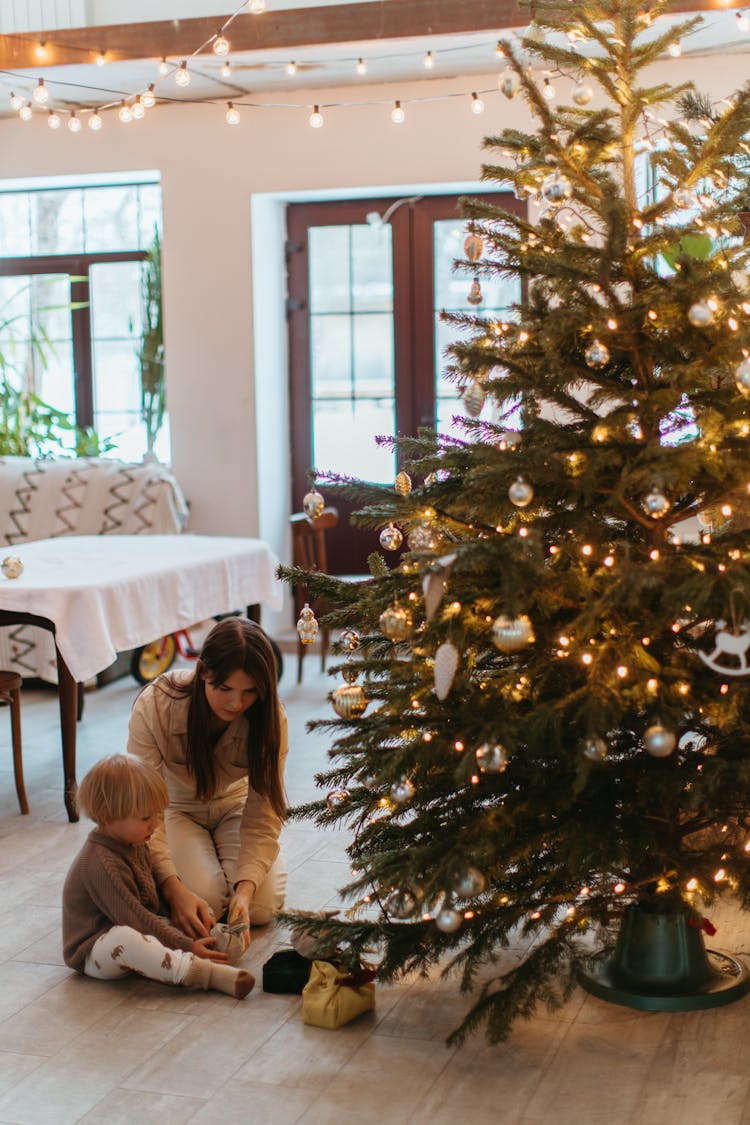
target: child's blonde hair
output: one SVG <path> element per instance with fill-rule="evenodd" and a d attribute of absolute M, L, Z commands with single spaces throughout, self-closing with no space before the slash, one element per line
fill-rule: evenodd
<path fill-rule="evenodd" d="M 102 759 L 91 768 L 81 782 L 78 794 L 78 802 L 81 810 L 91 819 L 101 826 L 109 821 L 150 815 L 162 812 L 169 805 L 169 796 L 165 782 L 155 770 L 137 758 L 123 754 L 115 754 Z"/>

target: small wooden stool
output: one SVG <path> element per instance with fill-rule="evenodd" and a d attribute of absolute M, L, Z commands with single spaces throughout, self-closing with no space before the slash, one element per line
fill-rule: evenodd
<path fill-rule="evenodd" d="M 20 691 L 22 683 L 22 675 L 8 671 L 0 671 L 0 704 L 9 704 L 11 714 L 11 731 L 15 784 L 21 813 L 25 815 L 29 813 L 29 808 L 24 785 L 22 753 Z"/>

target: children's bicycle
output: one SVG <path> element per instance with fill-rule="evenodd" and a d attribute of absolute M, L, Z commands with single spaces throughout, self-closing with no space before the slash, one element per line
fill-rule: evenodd
<path fill-rule="evenodd" d="M 199 650 L 194 647 L 189 631 L 182 628 L 134 650 L 131 658 L 130 671 L 135 680 L 142 684 L 148 684 L 170 668 L 178 656 L 192 660 L 199 656 Z M 275 654 L 278 668 L 278 680 L 283 672 L 283 658 L 280 649 L 275 640 L 268 638 Z"/>

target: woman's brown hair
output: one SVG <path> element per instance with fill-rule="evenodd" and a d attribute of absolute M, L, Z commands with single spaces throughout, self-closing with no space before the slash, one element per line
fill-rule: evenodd
<path fill-rule="evenodd" d="M 248 712 L 247 755 L 249 783 L 255 791 L 268 799 L 279 818 L 285 816 L 286 802 L 280 772 L 280 712 L 277 688 L 278 668 L 276 657 L 267 636 L 260 626 L 246 618 L 230 617 L 220 621 L 211 629 L 202 646 L 194 677 L 185 684 L 171 680 L 168 689 L 189 697 L 186 763 L 195 780 L 197 800 L 209 800 L 215 792 L 216 782 L 211 723 L 213 713 L 206 698 L 204 678 L 219 687 L 236 671 L 242 671 L 253 679 L 259 696 Z"/>

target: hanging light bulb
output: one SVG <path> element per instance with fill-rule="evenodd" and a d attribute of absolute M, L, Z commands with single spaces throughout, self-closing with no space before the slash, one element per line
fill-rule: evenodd
<path fill-rule="evenodd" d="M 737 20 L 737 30 L 744 33 L 745 32 L 750 31 L 750 19 L 745 12 L 736 12 Z"/>
<path fill-rule="evenodd" d="M 97 108 L 95 109 L 88 119 L 88 126 L 91 131 L 95 132 L 100 130 L 103 125 L 103 120 Z"/>
<path fill-rule="evenodd" d="M 61 121 L 59 114 L 53 110 L 48 110 L 48 125 L 50 129 L 55 130 L 60 129 Z"/>
<path fill-rule="evenodd" d="M 295 60 L 291 60 L 286 66 L 286 73 L 291 76 L 293 76 L 297 73 L 298 69 L 298 65 Z"/>
<path fill-rule="evenodd" d="M 668 48 L 668 52 L 671 56 L 676 58 L 681 56 L 682 52 L 682 48 L 679 40 L 670 44 Z"/>
<path fill-rule="evenodd" d="M 248 0 L 248 8 L 251 14 L 262 14 L 266 9 L 266 0 Z"/>
<path fill-rule="evenodd" d="M 226 79 L 230 78 L 232 73 L 232 68 L 230 60 L 225 60 L 221 68 L 220 74 Z"/>
<path fill-rule="evenodd" d="M 174 76 L 176 84 L 182 87 L 186 87 L 190 82 L 190 75 L 187 66 L 187 61 L 183 60 Z"/>
<path fill-rule="evenodd" d="M 127 103 L 123 101 L 118 111 L 118 118 L 123 123 L 130 123 L 133 119 L 131 108 Z"/>
<path fill-rule="evenodd" d="M 434 69 L 434 58 L 431 51 L 428 50 L 425 55 L 423 62 L 425 69 Z"/>
<path fill-rule="evenodd" d="M 38 104 L 44 105 L 49 101 L 49 93 L 46 87 L 44 79 L 40 78 L 36 87 L 33 92 L 33 100 Z"/>
<path fill-rule="evenodd" d="M 162 77 L 166 77 L 170 70 L 170 65 L 166 57 L 161 57 L 158 68 L 159 75 Z"/>
<path fill-rule="evenodd" d="M 236 125 L 240 123 L 240 114 L 234 105 L 230 100 L 227 104 L 226 121 L 229 125 Z"/>
<path fill-rule="evenodd" d="M 142 120 L 145 114 L 145 109 L 140 95 L 136 95 L 132 109 L 132 115 L 134 120 Z"/>
<path fill-rule="evenodd" d="M 32 118 L 33 114 L 32 106 L 30 102 L 21 105 L 21 107 L 19 110 L 19 115 L 22 120 L 28 121 Z"/>
<path fill-rule="evenodd" d="M 18 112 L 21 108 L 24 103 L 23 98 L 13 92 L 12 91 L 9 98 L 11 107 L 14 111 Z"/>
<path fill-rule="evenodd" d="M 480 99 L 475 91 L 471 95 L 471 110 L 473 114 L 478 115 L 483 114 L 485 106 L 481 98 Z"/>
<path fill-rule="evenodd" d="M 356 70 L 357 74 L 361 75 L 365 75 L 367 72 L 367 66 L 362 57 L 357 60 L 356 66 Z"/>
<path fill-rule="evenodd" d="M 145 93 L 140 97 L 144 108 L 149 109 L 153 108 L 156 102 L 155 90 L 154 83 L 151 83 Z"/>
<path fill-rule="evenodd" d="M 224 56 L 228 54 L 230 49 L 229 41 L 224 37 L 221 30 L 218 30 L 214 39 L 212 46 L 213 53 L 220 56 Z"/>
<path fill-rule="evenodd" d="M 551 82 L 549 78 L 545 78 L 542 92 L 545 98 L 550 101 L 554 99 L 556 95 L 556 91 L 554 86 Z"/>
<path fill-rule="evenodd" d="M 41 61 L 47 58 L 47 46 L 46 42 L 42 41 L 35 46 L 34 51 L 36 58 Z"/>
<path fill-rule="evenodd" d="M 99 51 L 95 58 L 95 64 L 100 67 L 104 66 L 107 61 L 107 55 L 106 51 Z"/>
<path fill-rule="evenodd" d="M 68 128 L 72 134 L 79 133 L 81 130 L 81 122 L 74 111 L 71 111 L 68 121 Z"/>
<path fill-rule="evenodd" d="M 495 49 L 495 53 L 496 57 L 501 58 L 505 58 L 505 52 L 501 42 L 498 41 Z"/>
<path fill-rule="evenodd" d="M 391 119 L 394 124 L 400 124 L 404 122 L 405 118 L 405 112 L 402 107 L 400 101 L 396 99 L 391 114 Z"/>
<path fill-rule="evenodd" d="M 322 127 L 324 123 L 324 119 L 318 105 L 314 105 L 313 110 L 309 118 L 309 123 L 311 127 L 317 129 Z"/>

